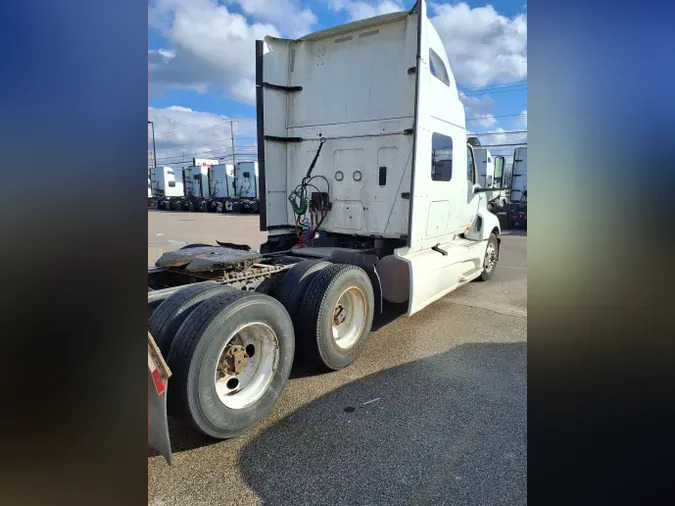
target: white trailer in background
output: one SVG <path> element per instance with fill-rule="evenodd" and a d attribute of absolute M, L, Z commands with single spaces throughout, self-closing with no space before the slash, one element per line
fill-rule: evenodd
<path fill-rule="evenodd" d="M 209 202 L 211 198 L 211 168 L 218 164 L 218 160 L 210 160 L 194 158 L 192 166 L 183 169 L 183 178 L 185 182 L 185 198 L 181 204 L 182 210 L 189 211 L 197 211 L 206 212 L 209 206 Z"/>
<path fill-rule="evenodd" d="M 473 279 L 488 280 L 494 275 L 499 255 L 501 230 L 497 217 L 487 210 L 486 188 L 481 187 L 475 161 L 476 138 L 467 141 L 464 110 L 442 41 L 426 14 L 426 1 L 418 0 L 412 10 L 361 20 L 291 40 L 269 37 L 256 42 L 256 95 L 260 214 L 260 230 L 267 233 L 267 242 L 256 251 L 242 245 L 190 246 L 163 255 L 149 272 L 149 363 L 150 443 L 170 459 L 166 409 L 208 436 L 225 440 L 247 431 L 273 408 L 289 376 L 297 342 L 307 358 L 332 371 L 346 367 L 358 357 L 365 346 L 375 313 L 382 312 L 385 301 L 405 304 L 408 317 Z"/>
<path fill-rule="evenodd" d="M 259 180 L 259 167 L 258 162 L 248 162 L 237 162 L 235 169 L 235 193 L 238 200 L 235 204 L 233 210 L 245 213 L 258 212 Z"/>
<path fill-rule="evenodd" d="M 491 152 L 486 148 L 475 148 L 474 153 L 479 174 L 479 184 L 484 188 L 495 188 L 491 191 L 485 193 L 488 201 L 488 209 L 493 211 L 503 206 L 506 199 L 505 192 L 502 188 L 503 183 L 504 161 L 504 157 L 500 156 L 493 156 Z"/>
<path fill-rule="evenodd" d="M 232 211 L 232 203 L 236 200 L 235 191 L 235 174 L 234 165 L 230 164 L 224 164 L 220 165 L 215 165 L 209 168 L 210 199 L 208 205 L 208 211 L 223 213 Z"/>
<path fill-rule="evenodd" d="M 527 227 L 527 147 L 520 147 L 515 149 L 512 168 L 509 185 L 509 197 L 506 206 L 506 226 L 510 228 L 516 226 Z"/>
<path fill-rule="evenodd" d="M 163 166 L 151 169 L 150 184 L 151 186 L 152 198 L 150 203 L 151 207 L 159 209 L 170 209 L 176 206 L 184 196 L 184 186 L 181 175 L 177 177 L 175 172 L 172 167 Z"/>

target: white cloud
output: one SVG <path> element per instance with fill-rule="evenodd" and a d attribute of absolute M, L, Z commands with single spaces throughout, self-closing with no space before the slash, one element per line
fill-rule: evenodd
<path fill-rule="evenodd" d="M 494 107 L 495 103 L 491 96 L 487 95 L 477 96 L 467 96 L 464 92 L 460 91 L 459 95 L 460 100 L 464 105 L 468 117 L 469 113 L 478 114 L 485 114 Z"/>
<path fill-rule="evenodd" d="M 514 144 L 527 143 L 527 133 L 512 133 L 500 127 L 489 129 L 491 133 L 487 134 L 475 133 L 482 145 L 486 145 L 493 155 L 501 155 L 505 157 L 507 165 L 511 163 L 513 153 L 517 146 L 512 145 Z"/>
<path fill-rule="evenodd" d="M 359 20 L 377 16 L 406 10 L 401 0 L 381 0 L 375 3 L 358 0 L 331 0 L 330 5 L 331 9 L 336 12 L 342 10 L 346 10 L 349 14 L 351 21 Z"/>
<path fill-rule="evenodd" d="M 195 111 L 189 108 L 174 105 L 166 108 L 148 108 L 149 119 L 154 122 L 158 165 L 180 166 L 184 156 L 187 164 L 193 157 L 210 158 L 217 158 L 231 154 L 231 143 L 229 118 L 225 116 L 206 112 Z M 239 159 L 250 158 L 255 155 L 256 135 L 256 123 L 255 118 L 234 118 L 235 153 L 242 155 Z M 152 150 L 151 139 L 149 136 L 150 148 Z"/>
<path fill-rule="evenodd" d="M 457 4 L 430 4 L 429 16 L 442 39 L 455 77 L 460 84 L 477 87 L 492 82 L 504 82 L 527 78 L 527 15 L 522 13 L 511 18 L 500 15 L 491 5 L 471 9 L 465 2 Z"/>
<path fill-rule="evenodd" d="M 255 40 L 270 36 L 299 37 L 316 29 L 317 18 L 304 0 L 151 0 L 150 27 L 159 31 L 167 41 L 166 47 L 149 51 L 150 97 L 160 96 L 165 89 L 188 89 L 200 94 L 211 92 L 252 105 L 255 101 Z M 498 14 L 492 6 L 471 9 L 466 3 L 442 4 L 429 3 L 429 15 L 442 38 L 457 82 L 466 86 L 482 86 L 488 83 L 513 81 L 527 76 L 527 40 L 526 13 L 509 18 Z M 322 0 L 333 12 L 345 11 L 352 20 L 408 9 L 411 0 L 362 0 Z M 490 113 L 494 105 L 492 98 L 459 94 L 469 115 L 484 115 Z M 251 19 L 232 10 L 234 3 Z"/>
<path fill-rule="evenodd" d="M 171 47 L 149 52 L 150 86 L 151 97 L 160 94 L 163 89 L 170 88 L 192 89 L 199 93 L 210 91 L 224 91 L 227 96 L 250 104 L 254 104 L 255 50 L 255 40 L 262 39 L 266 36 L 296 36 L 309 32 L 316 21 L 316 17 L 308 8 L 302 8 L 298 0 L 236 0 L 244 11 L 257 21 L 250 25 L 245 16 L 231 11 L 216 0 L 155 0 L 151 7 L 150 18 L 151 27 L 158 30 L 170 42 Z M 279 29 L 271 22 L 279 24 Z"/>
<path fill-rule="evenodd" d="M 443 40 L 454 75 L 459 83 L 470 86 L 482 86 L 490 82 L 503 82 L 526 78 L 527 73 L 527 21 L 526 12 L 511 18 L 498 14 L 493 6 L 471 8 L 467 3 L 443 4 L 429 2 L 428 15 Z M 402 0 L 328 0 L 330 8 L 335 12 L 343 10 L 348 12 L 351 21 L 388 13 L 407 10 Z"/>
<path fill-rule="evenodd" d="M 523 110 L 525 111 L 522 111 L 521 115 L 518 120 L 518 123 L 525 128 L 527 128 L 527 110 Z"/>
<path fill-rule="evenodd" d="M 230 0 L 230 3 L 235 3 L 239 4 L 243 12 L 261 21 L 273 23 L 283 28 L 284 33 L 293 38 L 298 38 L 309 33 L 311 29 L 317 22 L 317 18 L 311 9 L 302 7 L 300 1 L 296 0 Z"/>
<path fill-rule="evenodd" d="M 497 124 L 496 118 L 490 113 L 484 114 L 477 114 L 472 117 L 472 123 L 484 127 L 491 127 Z"/>

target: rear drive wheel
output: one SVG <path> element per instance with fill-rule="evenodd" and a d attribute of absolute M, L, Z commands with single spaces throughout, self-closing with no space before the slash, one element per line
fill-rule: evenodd
<path fill-rule="evenodd" d="M 493 232 L 489 237 L 483 264 L 483 271 L 477 279 L 484 281 L 491 279 L 495 271 L 499 256 L 499 245 L 497 237 Z"/>
<path fill-rule="evenodd" d="M 276 299 L 254 292 L 233 291 L 216 295 L 203 303 L 186 319 L 178 331 L 167 360 L 172 372 L 173 389 L 168 390 L 168 406 L 171 413 L 178 414 L 200 431 L 214 438 L 223 439 L 233 437 L 245 431 L 258 422 L 271 410 L 288 380 L 292 365 L 295 343 L 292 322 L 285 308 Z"/>
<path fill-rule="evenodd" d="M 153 311 L 149 320 L 149 329 L 162 353 L 166 357 L 169 352 L 177 330 L 190 313 L 202 302 L 212 296 L 224 290 L 232 290 L 232 288 L 222 286 L 214 282 L 209 282 L 205 284 L 189 285 L 167 298 Z"/>
<path fill-rule="evenodd" d="M 305 260 L 292 267 L 284 276 L 280 282 L 275 294 L 275 298 L 287 309 L 295 325 L 298 326 L 297 313 L 306 289 L 309 283 L 318 272 L 332 264 L 324 260 Z"/>
<path fill-rule="evenodd" d="M 312 279 L 306 289 L 298 313 L 298 329 L 303 329 L 301 345 L 312 354 L 314 358 L 332 370 L 338 370 L 352 363 L 362 351 L 371 328 L 374 312 L 374 295 L 370 279 L 364 270 L 357 266 L 336 264 L 325 268 Z"/>

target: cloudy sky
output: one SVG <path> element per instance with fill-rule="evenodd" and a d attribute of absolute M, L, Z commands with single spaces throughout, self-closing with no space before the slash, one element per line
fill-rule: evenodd
<path fill-rule="evenodd" d="M 154 122 L 158 165 L 177 165 L 194 157 L 213 158 L 231 155 L 230 118 L 233 121 L 238 159 L 255 157 L 255 46 L 254 41 L 268 35 L 292 38 L 350 21 L 412 8 L 416 0 L 150 0 L 149 73 L 150 84 L 149 117 Z M 526 5 L 523 0 L 492 0 L 488 3 L 471 1 L 428 0 L 428 14 L 443 40 L 466 110 L 469 129 L 474 132 L 501 132 L 527 129 L 527 22 Z M 527 134 L 498 134 L 479 136 L 484 144 L 523 142 Z M 506 147 L 495 152 L 513 153 L 513 147 Z"/>

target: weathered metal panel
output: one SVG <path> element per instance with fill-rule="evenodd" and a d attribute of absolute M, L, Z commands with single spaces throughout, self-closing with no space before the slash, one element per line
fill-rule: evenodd
<path fill-rule="evenodd" d="M 237 268 L 241 269 L 249 267 L 260 260 L 262 255 L 255 251 L 250 251 L 240 250 L 216 246 L 210 246 L 206 247 L 198 247 L 164 253 L 156 262 L 156 266 L 161 267 L 184 267 L 187 272 L 207 272 L 215 270 L 223 270 L 233 268 Z"/>

